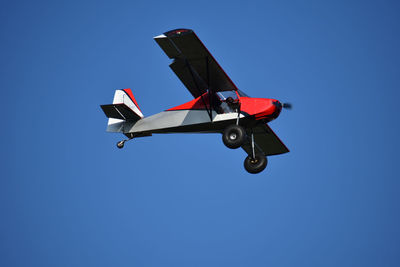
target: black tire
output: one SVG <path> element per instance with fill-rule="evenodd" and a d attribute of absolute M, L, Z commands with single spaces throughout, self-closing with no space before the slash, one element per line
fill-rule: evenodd
<path fill-rule="evenodd" d="M 120 141 L 118 143 L 117 141 L 117 146 L 120 150 L 121 149 L 125 146 L 124 145 L 125 142 L 124 141 Z"/>
<path fill-rule="evenodd" d="M 266 167 L 268 162 L 266 157 L 263 154 L 259 153 L 258 152 L 253 160 L 253 157 L 251 156 L 246 157 L 245 161 L 244 162 L 244 168 L 245 168 L 247 172 L 254 174 L 262 172 Z"/>
<path fill-rule="evenodd" d="M 234 149 L 238 148 L 242 146 L 245 140 L 246 133 L 243 127 L 239 125 L 230 125 L 224 130 L 222 138 L 223 139 L 223 143 L 229 148 Z"/>

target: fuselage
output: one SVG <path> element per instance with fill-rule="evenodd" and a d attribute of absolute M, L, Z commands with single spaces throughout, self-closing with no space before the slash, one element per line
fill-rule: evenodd
<path fill-rule="evenodd" d="M 232 96 L 225 98 L 216 95 L 210 96 L 207 92 L 201 96 L 181 105 L 166 110 L 151 116 L 142 118 L 136 122 L 124 122 L 123 129 L 124 133 L 138 136 L 145 135 L 149 135 L 153 133 L 205 132 L 221 132 L 229 125 L 235 123 L 238 118 L 240 119 L 240 124 L 257 123 L 257 121 L 269 122 L 275 119 L 279 116 L 282 106 L 279 101 L 274 99 L 262 98 L 253 98 L 245 96 L 241 96 L 234 90 Z"/>

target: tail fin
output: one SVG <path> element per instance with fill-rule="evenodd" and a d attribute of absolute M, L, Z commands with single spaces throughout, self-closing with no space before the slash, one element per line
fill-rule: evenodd
<path fill-rule="evenodd" d="M 120 89 L 115 91 L 114 99 L 113 100 L 113 104 L 101 105 L 102 110 L 109 119 L 108 124 L 107 131 L 115 132 L 119 132 L 123 131 L 123 122 L 135 122 L 139 120 L 144 117 L 132 93 L 131 89 Z"/>

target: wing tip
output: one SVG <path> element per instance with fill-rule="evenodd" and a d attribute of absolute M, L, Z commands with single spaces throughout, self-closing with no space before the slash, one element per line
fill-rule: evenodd
<path fill-rule="evenodd" d="M 174 37 L 187 34 L 193 33 L 193 30 L 189 29 L 182 28 L 178 28 L 178 29 L 171 30 L 157 36 L 153 37 L 155 39 L 159 39 L 171 37 Z"/>
<path fill-rule="evenodd" d="M 193 33 L 193 30 L 184 28 L 177 28 L 179 29 L 174 29 L 166 32 L 160 35 L 153 37 L 155 39 L 167 38 L 179 36 Z"/>
<path fill-rule="evenodd" d="M 167 36 L 163 34 L 153 37 L 153 39 L 157 39 L 166 38 Z"/>
<path fill-rule="evenodd" d="M 168 37 L 173 37 L 177 36 L 182 35 L 193 33 L 193 30 L 189 29 L 182 28 L 178 28 L 178 29 L 171 30 L 164 33 L 165 36 Z"/>

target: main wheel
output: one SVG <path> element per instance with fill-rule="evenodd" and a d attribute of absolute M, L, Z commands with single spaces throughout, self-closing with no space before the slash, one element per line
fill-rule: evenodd
<path fill-rule="evenodd" d="M 247 172 L 254 174 L 258 173 L 262 171 L 266 168 L 267 164 L 267 159 L 263 154 L 259 153 L 257 153 L 254 159 L 252 156 L 247 156 L 244 162 L 244 166 Z"/>
<path fill-rule="evenodd" d="M 239 125 L 230 125 L 224 130 L 222 140 L 223 138 L 223 143 L 229 148 L 234 149 L 238 148 L 244 144 L 246 133 L 243 127 Z"/>

